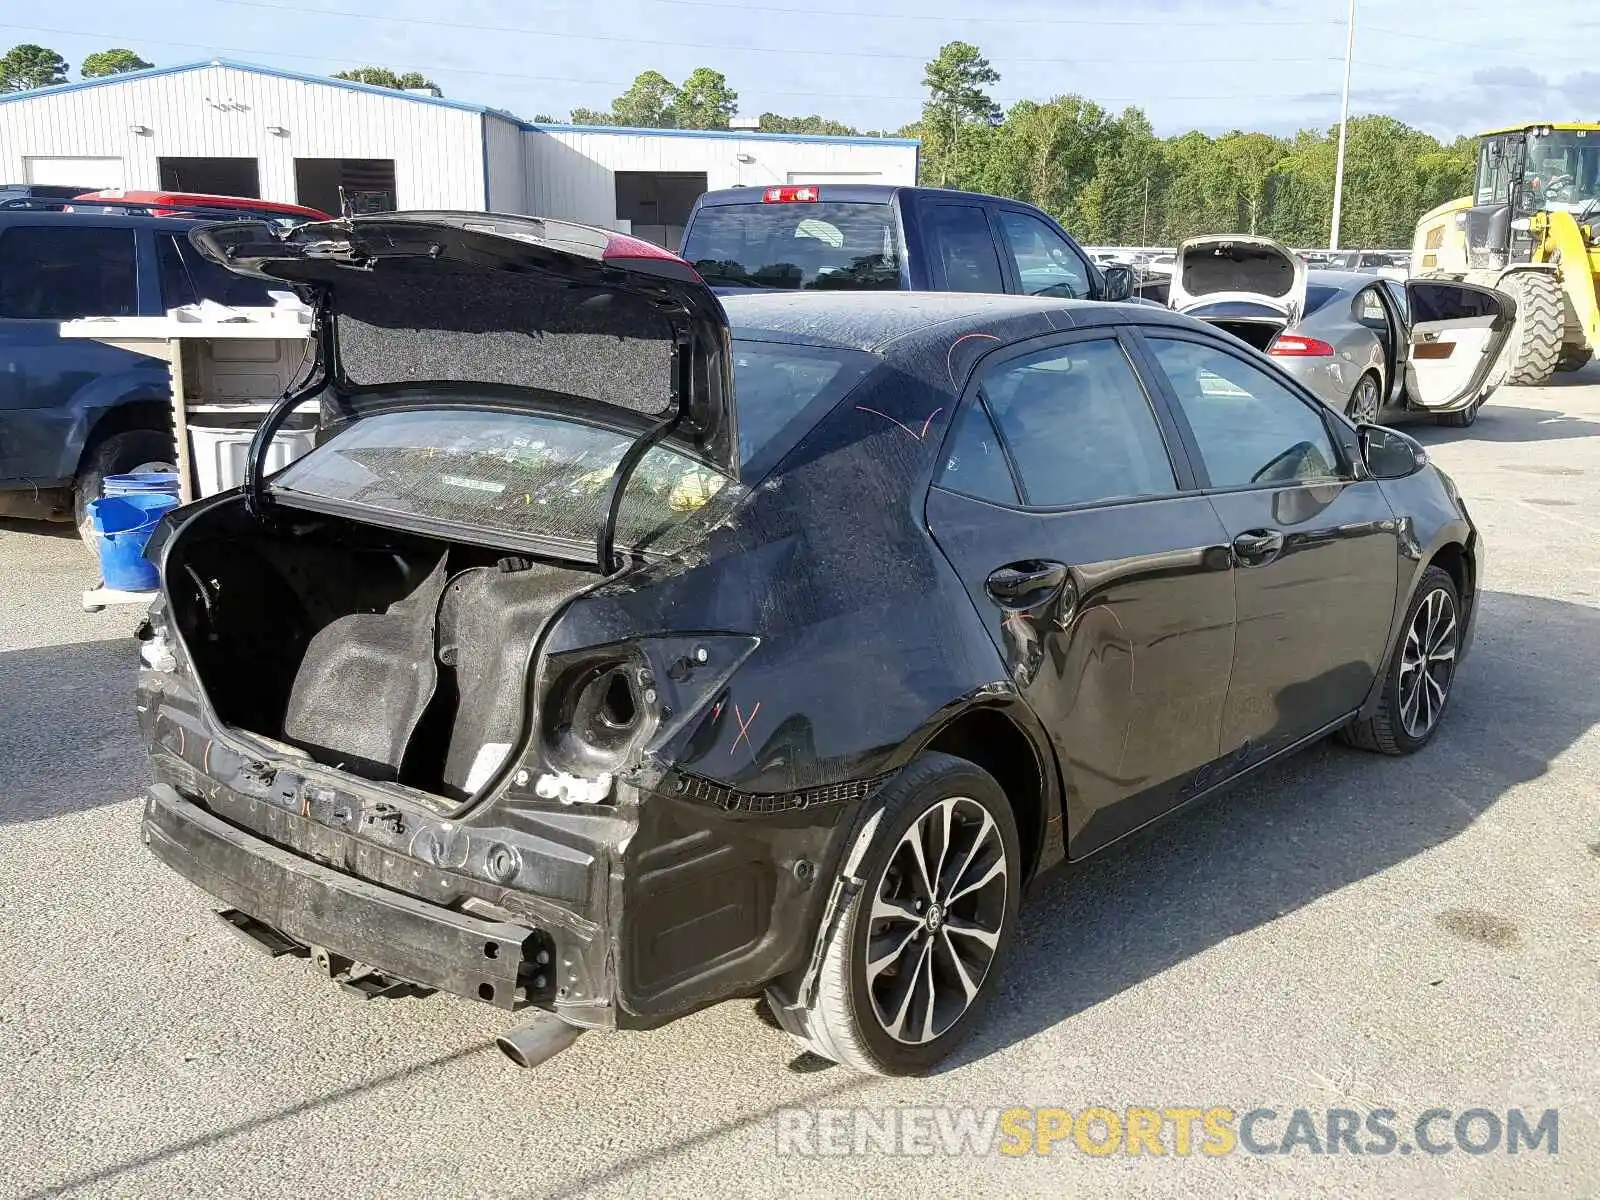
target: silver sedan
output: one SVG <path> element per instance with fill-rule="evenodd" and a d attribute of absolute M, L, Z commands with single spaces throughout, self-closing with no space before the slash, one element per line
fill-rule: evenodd
<path fill-rule="evenodd" d="M 1359 422 L 1377 422 L 1387 410 L 1405 410 L 1404 352 L 1409 340 L 1408 309 L 1404 284 L 1370 274 L 1350 271 L 1316 270 L 1308 271 L 1304 311 L 1297 322 L 1285 326 L 1266 349 L 1284 369 L 1317 394 L 1324 402 Z"/>
<path fill-rule="evenodd" d="M 1169 306 L 1228 331 L 1268 355 L 1327 404 L 1359 423 L 1374 423 L 1399 410 L 1428 412 L 1444 425 L 1471 425 L 1501 374 L 1493 370 L 1515 309 L 1507 298 L 1489 289 L 1401 280 L 1354 271 L 1310 270 L 1298 254 L 1272 239 L 1251 235 L 1213 235 L 1191 239 L 1179 247 Z"/>

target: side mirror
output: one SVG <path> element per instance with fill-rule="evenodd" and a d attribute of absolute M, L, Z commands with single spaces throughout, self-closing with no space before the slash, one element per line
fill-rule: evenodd
<path fill-rule="evenodd" d="M 1125 265 L 1113 265 L 1104 268 L 1102 272 L 1104 282 L 1102 299 L 1106 301 L 1126 301 L 1133 296 L 1135 280 L 1132 269 Z"/>
<path fill-rule="evenodd" d="M 1378 425 L 1362 424 L 1358 429 L 1363 460 L 1370 474 L 1377 479 L 1402 479 L 1419 471 L 1429 463 L 1426 449 L 1413 438 L 1394 429 Z"/>

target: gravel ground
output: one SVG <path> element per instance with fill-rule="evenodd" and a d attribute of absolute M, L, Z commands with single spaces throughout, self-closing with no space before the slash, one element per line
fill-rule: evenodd
<path fill-rule="evenodd" d="M 207 898 L 155 863 L 136 837 L 144 770 L 132 723 L 132 610 L 82 615 L 76 598 L 93 574 L 74 539 L 22 524 L 0 525 L 0 932 L 11 968 L 0 996 L 0 1194 L 378 1197 L 850 1193 L 876 1195 L 1041 1194 L 1576 1197 L 1600 1192 L 1600 600 L 1600 369 L 1544 389 L 1503 391 L 1470 431 L 1413 427 L 1459 484 L 1488 538 L 1489 574 L 1476 653 L 1463 670 L 1444 728 L 1426 753 L 1398 762 L 1326 745 L 1072 873 L 1048 878 L 1025 910 L 1024 935 L 986 1029 L 954 1068 L 927 1080 L 889 1081 L 787 1069 L 792 1047 L 741 1003 L 724 1004 L 655 1034 L 590 1035 L 537 1071 L 513 1071 L 488 1044 L 504 1017 L 455 999 L 358 1002 L 319 980 L 301 963 L 257 957 L 220 929 Z M 1274 1108 L 1258 1139 L 1277 1141 L 1291 1110 L 1394 1108 L 1403 1134 L 1426 1108 L 1559 1110 L 1558 1153 L 1206 1155 L 1089 1157 L 1064 1140 L 1049 1157 L 778 1154 L 779 1123 L 811 1120 L 825 1107 L 947 1106 Z"/>

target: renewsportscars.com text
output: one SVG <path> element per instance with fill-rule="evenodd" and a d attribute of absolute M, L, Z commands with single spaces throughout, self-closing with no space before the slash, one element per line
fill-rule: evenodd
<path fill-rule="evenodd" d="M 1374 1156 L 1409 1155 L 1559 1153 L 1559 1111 L 1430 1108 L 1409 1116 L 1393 1110 L 1236 1108 L 1186 1106 L 1113 1108 L 1092 1106 L 1080 1109 L 1046 1107 L 976 1108 L 791 1108 L 778 1111 L 775 1126 L 777 1153 L 802 1156 L 896 1155 L 1045 1156 L 1058 1153 L 1163 1157 L 1294 1154 Z"/>

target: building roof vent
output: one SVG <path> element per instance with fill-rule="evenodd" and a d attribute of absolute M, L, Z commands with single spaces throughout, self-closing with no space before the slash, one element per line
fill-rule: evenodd
<path fill-rule="evenodd" d="M 442 92 L 440 88 L 436 86 L 428 86 L 424 87 L 415 87 L 402 89 L 408 94 L 424 96 L 435 98 L 442 98 Z"/>

